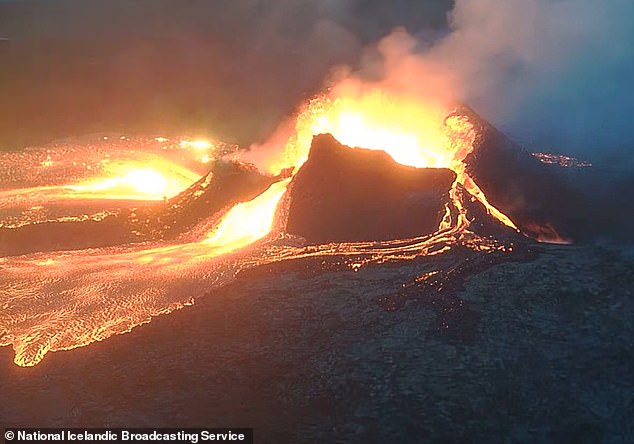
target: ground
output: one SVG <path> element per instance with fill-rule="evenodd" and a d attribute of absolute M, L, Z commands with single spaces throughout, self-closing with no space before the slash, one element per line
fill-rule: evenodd
<path fill-rule="evenodd" d="M 595 246 L 540 246 L 529 260 L 501 263 L 475 271 L 451 297 L 467 308 L 470 335 L 447 335 L 439 331 L 438 312 L 425 296 L 410 298 L 391 311 L 380 301 L 419 274 L 425 264 L 420 261 L 368 266 L 357 271 L 335 267 L 312 270 L 313 263 L 288 262 L 243 273 L 232 283 L 196 301 L 196 305 L 159 318 L 124 335 L 72 351 L 51 353 L 35 368 L 20 368 L 12 364 L 12 351 L 0 349 L 0 424 L 19 426 L 254 427 L 257 443 L 375 442 L 384 443 L 633 443 L 634 435 L 634 261 L 614 251 Z"/>

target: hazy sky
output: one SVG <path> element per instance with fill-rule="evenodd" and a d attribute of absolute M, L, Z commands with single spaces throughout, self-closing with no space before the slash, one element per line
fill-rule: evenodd
<path fill-rule="evenodd" d="M 634 75 L 634 3 L 630 0 L 399 0 L 233 0 L 24 0 L 0 2 L 0 36 L 10 37 L 11 42 L 0 42 L 0 147 L 94 131 L 189 132 L 213 133 L 227 139 L 245 143 L 264 138 L 284 115 L 292 112 L 301 100 L 319 89 L 325 76 L 333 66 L 346 63 L 356 67 L 365 48 L 391 32 L 396 26 L 403 26 L 420 42 L 419 55 L 443 60 L 466 87 L 459 92 L 465 100 L 516 139 L 534 148 L 554 149 L 584 156 L 630 156 L 634 138 L 629 128 L 634 96 L 630 83 Z"/>
<path fill-rule="evenodd" d="M 359 0 L 328 1 L 320 0 L 227 1 L 199 0 L 25 0 L 0 3 L 0 34 L 11 38 L 11 44 L 0 47 L 0 96 L 0 145 L 78 132 L 110 130 L 171 131 L 209 131 L 244 143 L 265 136 L 283 115 L 290 113 L 304 97 L 319 89 L 323 78 L 333 65 L 355 62 L 363 46 L 381 37 L 395 26 L 405 23 L 412 29 L 439 29 L 446 26 L 446 12 L 452 7 L 449 1 L 416 2 L 403 0 L 390 2 Z"/>

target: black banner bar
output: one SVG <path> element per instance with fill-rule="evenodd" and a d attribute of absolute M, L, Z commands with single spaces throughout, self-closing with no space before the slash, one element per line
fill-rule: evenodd
<path fill-rule="evenodd" d="M 88 428 L 84 429 L 76 428 L 5 428 L 4 432 L 5 444 L 30 442 L 35 443 L 121 443 L 136 444 L 169 442 L 198 444 L 199 443 L 220 443 L 253 444 L 253 428 L 202 428 L 198 429 L 190 428 L 177 429 L 171 428 Z"/>

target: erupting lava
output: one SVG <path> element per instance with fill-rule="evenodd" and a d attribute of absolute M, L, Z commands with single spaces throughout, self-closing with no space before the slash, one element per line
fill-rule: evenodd
<path fill-rule="evenodd" d="M 367 149 L 385 151 L 398 163 L 419 168 L 449 168 L 458 176 L 451 192 L 452 203 L 458 211 L 458 228 L 467 228 L 468 222 L 457 188 L 460 184 L 486 208 L 487 212 L 501 223 L 516 230 L 516 226 L 511 219 L 489 203 L 484 193 L 467 173 L 464 161 L 473 150 L 473 145 L 477 134 L 472 124 L 466 117 L 453 115 L 450 107 L 423 103 L 416 99 L 394 95 L 380 89 L 359 93 L 345 93 L 336 97 L 324 96 L 312 99 L 298 117 L 295 128 L 295 134 L 290 137 L 281 156 L 271 162 L 270 168 L 271 172 L 279 172 L 282 168 L 294 166 L 296 172 L 307 159 L 313 136 L 320 134 L 331 134 L 344 145 Z"/>
<path fill-rule="evenodd" d="M 127 206 L 168 199 L 183 191 L 208 171 L 207 163 L 215 147 L 210 142 L 199 140 L 190 141 L 186 140 L 176 141 L 164 138 L 91 137 L 78 141 L 59 142 L 39 149 L 30 148 L 22 152 L 3 154 L 0 166 L 0 227 L 15 227 L 54 220 L 66 221 L 91 219 L 100 220 L 100 215 L 78 215 L 72 211 L 71 206 L 91 205 L 99 213 L 98 205 L 109 209 L 118 207 L 127 201 Z M 67 211 L 60 214 L 59 208 L 66 206 Z M 51 211 L 52 206 L 56 207 L 57 211 Z"/>
<path fill-rule="evenodd" d="M 136 201 L 158 201 L 175 196 L 185 189 L 201 176 L 179 165 L 165 161 L 155 160 L 148 166 L 131 162 L 121 162 L 114 165 L 109 165 L 96 177 L 89 179 L 67 184 L 48 186 L 38 186 L 14 189 L 0 190 L 0 208 L 18 205 L 35 207 L 42 204 L 59 202 L 66 203 L 72 200 L 97 201 L 101 200 Z"/>
<path fill-rule="evenodd" d="M 68 252 L 48 253 L 0 258 L 0 306 L 0 346 L 12 345 L 16 353 L 15 363 L 24 366 L 36 365 L 48 351 L 72 349 L 128 331 L 158 315 L 168 313 L 189 304 L 193 298 L 232 278 L 240 269 L 269 262 L 312 256 L 342 256 L 354 271 L 367 263 L 443 254 L 459 241 L 474 251 L 511 251 L 495 240 L 481 238 L 470 231 L 465 199 L 478 200 L 492 217 L 516 230 L 512 221 L 488 202 L 485 195 L 467 173 L 464 160 L 472 152 L 476 131 L 466 117 L 453 113 L 450 107 L 432 105 L 377 89 L 361 93 L 335 93 L 312 100 L 298 116 L 291 134 L 282 135 L 286 144 L 277 145 L 265 165 L 268 172 L 277 173 L 291 166 L 295 174 L 307 159 L 313 136 L 328 132 L 345 145 L 373 150 L 384 150 L 399 163 L 419 168 L 450 168 L 457 176 L 450 191 L 450 201 L 436 233 L 412 239 L 320 245 L 305 247 L 297 246 L 297 241 L 289 242 L 284 230 L 288 199 L 286 194 L 293 177 L 280 180 L 251 201 L 237 204 L 224 213 L 219 221 L 211 214 L 206 235 L 192 233 L 175 241 Z M 201 176 L 166 159 L 164 163 L 113 163 L 96 177 L 66 185 L 40 186 L 38 190 L 52 198 L 68 199 L 79 198 L 160 200 L 176 194 Z M 212 145 L 205 142 L 185 142 L 173 146 L 194 152 L 198 163 L 207 163 Z M 0 201 L 20 195 L 20 189 L 0 191 Z M 155 140 L 162 144 L 168 139 Z"/>

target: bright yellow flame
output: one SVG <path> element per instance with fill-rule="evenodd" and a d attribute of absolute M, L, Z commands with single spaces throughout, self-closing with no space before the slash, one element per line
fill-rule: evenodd
<path fill-rule="evenodd" d="M 194 156 L 195 160 L 201 163 L 209 163 L 212 159 L 212 153 L 216 146 L 215 144 L 207 140 L 201 140 L 181 140 L 179 144 L 180 148 L 183 149 L 190 150 L 191 154 Z"/>
<path fill-rule="evenodd" d="M 36 262 L 38 265 L 45 266 L 53 265 L 57 263 L 57 261 L 56 260 L 52 258 L 48 258 L 48 259 L 37 262 Z"/>
<path fill-rule="evenodd" d="M 299 167 L 307 159 L 313 136 L 324 133 L 331 134 L 344 145 L 362 148 L 387 151 L 397 162 L 417 167 L 450 167 L 457 153 L 448 151 L 449 145 L 443 121 L 449 110 L 427 105 L 413 99 L 391 96 L 380 89 L 361 94 L 341 95 L 335 98 L 321 97 L 312 100 L 303 112 L 298 116 L 294 136 L 290 138 L 281 157 L 270 165 L 271 172 L 278 172 L 283 168 L 290 166 Z"/>
<path fill-rule="evenodd" d="M 151 169 L 150 169 L 131 170 L 128 174 L 121 178 L 122 183 L 131 187 L 138 192 L 146 194 L 160 194 L 164 196 L 168 193 L 168 180 L 160 173 Z"/>
<path fill-rule="evenodd" d="M 329 113 L 317 119 L 312 127 L 313 134 L 330 133 L 344 145 L 376 150 L 385 150 L 399 163 L 421 168 L 428 167 L 450 167 L 453 155 L 446 151 L 438 150 L 438 146 L 446 146 L 442 129 L 442 118 L 437 111 L 408 100 L 402 100 L 397 103 L 378 91 L 356 99 L 345 97 L 335 101 Z"/>
<path fill-rule="evenodd" d="M 93 177 L 79 182 L 61 185 L 11 189 L 0 191 L 0 205 L 11 205 L 15 202 L 29 201 L 33 204 L 69 200 L 138 200 L 155 201 L 173 197 L 183 191 L 199 179 L 200 175 L 192 171 L 166 159 L 155 158 L 142 163 L 138 161 L 131 161 L 109 162 L 103 163 L 103 170 Z"/>
<path fill-rule="evenodd" d="M 159 172 L 150 168 L 142 168 L 138 169 L 131 169 L 122 176 L 106 179 L 89 184 L 68 186 L 73 190 L 81 192 L 98 192 L 120 188 L 128 188 L 138 193 L 144 194 L 164 196 L 168 186 L 168 180 Z"/>

